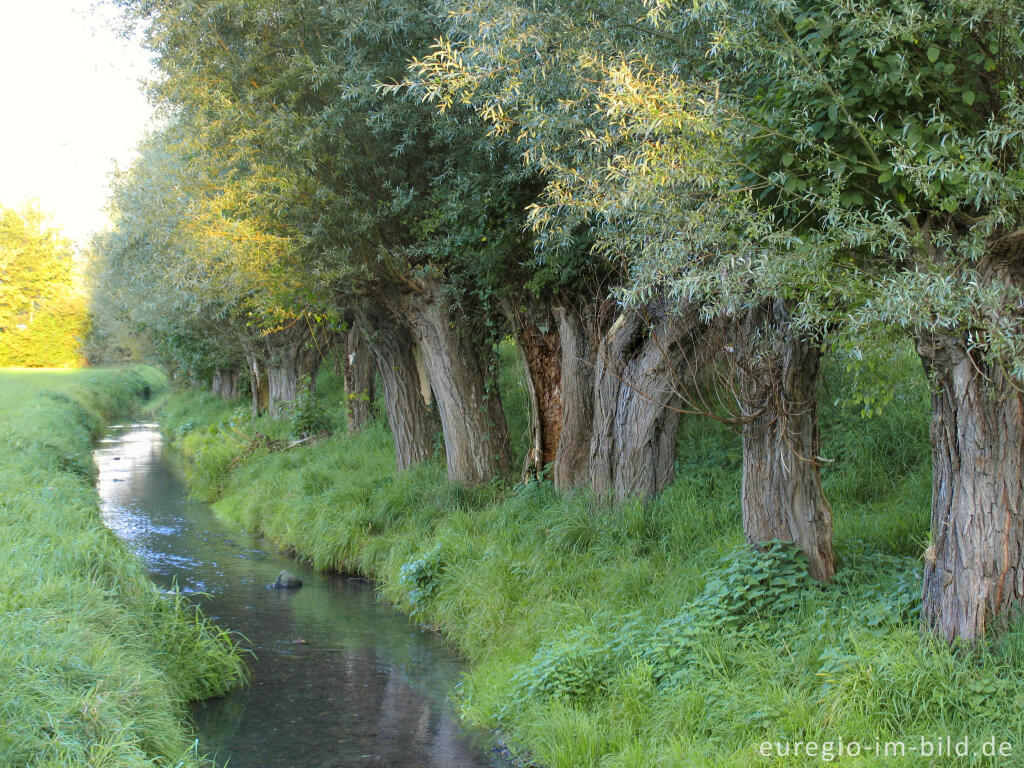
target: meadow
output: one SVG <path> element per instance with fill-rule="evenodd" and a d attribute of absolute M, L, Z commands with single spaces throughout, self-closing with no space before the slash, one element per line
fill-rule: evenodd
<path fill-rule="evenodd" d="M 448 638 L 468 660 L 468 673 L 454 694 L 467 721 L 497 730 L 519 760 L 552 768 L 728 768 L 764 765 L 959 766 L 1024 764 L 1024 631 L 1016 629 L 972 651 L 952 649 L 919 631 L 922 556 L 927 543 L 931 475 L 928 442 L 928 390 L 917 360 L 905 352 L 894 353 L 890 403 L 867 419 L 841 367 L 827 367 L 822 400 L 826 491 L 834 509 L 838 570 L 835 582 L 825 588 L 809 581 L 799 557 L 778 545 L 756 554 L 742 546 L 739 437 L 729 427 L 700 416 L 685 416 L 678 446 L 677 479 L 661 498 L 613 506 L 586 493 L 558 496 L 547 482 L 497 483 L 470 491 L 447 482 L 440 447 L 431 462 L 397 474 L 388 429 L 380 416 L 357 436 L 344 434 L 345 397 L 340 382 L 327 370 L 319 378 L 320 403 L 303 402 L 288 421 L 252 420 L 245 401 L 223 401 L 206 392 L 188 390 L 172 393 L 160 412 L 165 430 L 192 460 L 191 487 L 221 514 L 320 568 L 373 576 L 383 598 Z M 281 438 L 311 416 L 334 424 L 335 434 L 318 444 L 269 453 L 254 433 Z M 513 435 L 526 435 L 525 401 L 510 355 L 506 354 L 502 387 Z M 967 740 L 968 756 L 934 756 L 947 737 L 954 746 Z"/>
<path fill-rule="evenodd" d="M 126 416 L 146 397 L 166 389 L 167 379 L 154 368 L 138 367 L 129 369 L 0 370 L 0 583 L 0 765 L 39 768 L 194 768 L 210 764 L 196 753 L 185 714 L 188 701 L 221 693 L 244 678 L 245 664 L 232 636 L 209 623 L 180 596 L 160 594 L 137 559 L 100 521 L 91 443 L 113 419 Z"/>

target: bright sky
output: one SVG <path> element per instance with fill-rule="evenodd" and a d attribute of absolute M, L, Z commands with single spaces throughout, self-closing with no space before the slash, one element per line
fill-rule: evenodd
<path fill-rule="evenodd" d="M 138 82 L 149 72 L 148 55 L 139 46 L 117 36 L 114 11 L 108 7 L 93 8 L 93 0 L 0 0 L 0 204 L 17 206 L 27 199 L 36 200 L 53 215 L 54 223 L 75 240 L 84 243 L 90 233 L 104 228 L 108 177 L 116 162 L 127 166 L 149 122 L 151 111 Z"/>

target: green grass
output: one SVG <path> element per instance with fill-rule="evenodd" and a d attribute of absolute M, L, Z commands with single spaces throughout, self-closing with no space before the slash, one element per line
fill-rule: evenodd
<path fill-rule="evenodd" d="M 5 587 L 0 592 L 0 766 L 122 768 L 205 765 L 194 753 L 184 717 L 187 701 L 219 693 L 239 679 L 244 667 L 231 638 L 204 620 L 180 596 L 162 596 L 134 557 L 103 524 L 98 514 L 90 445 L 107 421 L 128 413 L 144 393 L 166 388 L 166 379 L 153 368 L 59 371 L 0 370 L 0 579 Z"/>
<path fill-rule="evenodd" d="M 472 722 L 503 731 L 513 748 L 549 768 L 686 766 L 821 765 L 819 757 L 760 758 L 756 752 L 764 741 L 902 740 L 917 747 L 922 736 L 1009 740 L 1016 757 L 1008 761 L 951 759 L 937 765 L 1023 765 L 1024 632 L 1016 631 L 972 654 L 958 653 L 923 636 L 918 629 L 921 554 L 927 541 L 929 505 L 928 393 L 917 363 L 898 354 L 892 375 L 897 397 L 881 415 L 863 420 L 837 370 L 828 369 L 822 411 L 826 485 L 836 520 L 837 579 L 827 590 L 805 584 L 792 560 L 752 556 L 741 547 L 739 438 L 725 427 L 698 417 L 685 417 L 680 436 L 677 481 L 656 501 L 605 508 L 585 493 L 559 497 L 548 484 L 461 489 L 446 482 L 442 456 L 402 474 L 395 473 L 389 433 L 381 419 L 356 437 L 340 434 L 315 446 L 276 453 L 241 451 L 254 430 L 284 436 L 289 424 L 249 419 L 243 403 L 226 404 L 203 392 L 177 392 L 162 413 L 165 426 L 194 461 L 195 491 L 216 502 L 216 511 L 322 568 L 371 574 L 388 600 L 451 639 L 468 659 L 468 673 L 457 694 L 463 714 Z M 525 424 L 522 393 L 514 389 L 515 370 L 506 355 L 503 386 L 511 424 Z M 930 764 L 909 751 L 907 757 L 842 756 L 844 766 L 905 766 Z M 339 426 L 344 415 L 338 384 L 327 374 L 320 379 L 326 407 Z"/>

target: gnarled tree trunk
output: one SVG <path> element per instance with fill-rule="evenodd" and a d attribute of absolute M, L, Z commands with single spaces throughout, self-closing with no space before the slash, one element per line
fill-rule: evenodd
<path fill-rule="evenodd" d="M 364 337 L 363 331 L 353 324 L 346 334 L 345 339 L 344 381 L 347 406 L 347 424 L 349 433 L 357 433 L 367 426 L 372 418 L 372 406 L 374 398 L 374 375 L 372 355 Z"/>
<path fill-rule="evenodd" d="M 216 368 L 212 376 L 211 389 L 213 393 L 224 399 L 235 399 L 238 395 L 238 388 L 240 373 L 237 369 L 224 369 Z"/>
<path fill-rule="evenodd" d="M 268 366 L 269 408 L 269 415 L 273 418 L 280 418 L 286 415 L 286 407 L 296 399 L 299 385 L 299 375 L 297 366 L 291 358 L 282 359 L 282 356 L 276 356 L 272 364 Z"/>
<path fill-rule="evenodd" d="M 594 374 L 594 416 L 589 458 L 591 484 L 596 493 L 613 495 L 618 500 L 631 496 L 651 497 L 661 492 L 673 479 L 680 410 L 683 401 L 681 387 L 690 373 L 701 361 L 705 353 L 702 343 L 705 327 L 695 308 L 687 307 L 681 314 L 653 316 L 650 311 L 625 310 L 602 337 L 597 353 Z"/>
<path fill-rule="evenodd" d="M 506 307 L 506 315 L 513 329 L 517 348 L 524 372 L 530 401 L 531 441 L 524 460 L 523 479 L 537 478 L 544 468 L 555 463 L 563 421 L 561 383 L 561 344 L 554 316 L 549 308 L 541 306 L 510 306 Z"/>
<path fill-rule="evenodd" d="M 300 319 L 288 326 L 261 337 L 260 344 L 267 373 L 269 399 L 268 414 L 275 419 L 286 415 L 287 405 L 295 401 L 301 382 L 305 381 L 311 391 L 315 391 L 317 373 L 320 363 L 333 344 L 334 335 L 319 326 L 311 326 Z"/>
<path fill-rule="evenodd" d="M 269 384 L 264 364 L 254 352 L 249 352 L 248 356 L 249 376 L 252 399 L 251 404 L 252 416 L 255 418 L 266 412 L 269 405 Z"/>
<path fill-rule="evenodd" d="M 817 346 L 794 333 L 783 301 L 775 300 L 758 307 L 734 323 L 739 403 L 743 420 L 742 431 L 743 457 L 742 492 L 743 525 L 747 542 L 756 545 L 773 539 L 792 543 L 802 550 L 809 562 L 809 572 L 818 580 L 828 582 L 834 574 L 834 557 L 832 547 L 832 512 L 821 486 L 819 459 L 820 441 L 817 412 L 817 389 L 820 353 Z"/>
<path fill-rule="evenodd" d="M 596 314 L 591 307 L 579 308 L 556 306 L 552 310 L 558 329 L 561 358 L 559 391 L 561 395 L 561 410 L 562 420 L 552 476 L 555 488 L 560 491 L 566 491 L 587 485 L 589 481 L 590 445 L 594 421 L 594 373 L 596 361 L 596 348 L 595 339 L 598 332 L 596 322 L 589 322 Z"/>
<path fill-rule="evenodd" d="M 444 438 L 449 479 L 470 486 L 479 485 L 505 474 L 509 469 L 510 453 L 507 425 L 494 372 L 487 366 L 493 351 L 482 347 L 483 341 L 465 317 L 456 316 L 441 294 L 441 286 L 435 279 L 420 279 L 421 291 L 397 298 L 396 308 L 416 339 L 438 407 Z"/>
<path fill-rule="evenodd" d="M 382 308 L 376 307 L 361 312 L 355 325 L 363 334 L 381 380 L 387 419 L 394 440 L 397 468 L 402 470 L 428 459 L 432 453 L 434 436 L 437 430 L 436 420 L 430 406 L 431 392 L 425 370 L 418 362 L 414 340 L 409 330 L 399 325 Z"/>
<path fill-rule="evenodd" d="M 1019 382 L 1012 381 L 1003 366 L 984 359 L 978 347 L 970 347 L 966 337 L 924 332 L 918 336 L 918 353 L 932 380 L 931 434 L 933 477 L 930 544 L 925 557 L 922 617 L 925 626 L 948 641 L 961 640 L 972 642 L 983 639 L 988 628 L 1004 628 L 1024 610 L 1024 395 Z M 986 278 L 1018 288 L 1024 286 L 1024 269 L 1012 261 L 990 265 L 982 273 Z"/>

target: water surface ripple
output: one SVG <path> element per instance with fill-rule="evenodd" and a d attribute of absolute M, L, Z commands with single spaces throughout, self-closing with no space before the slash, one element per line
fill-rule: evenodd
<path fill-rule="evenodd" d="M 202 605 L 204 611 L 222 625 L 243 634 L 254 654 L 251 685 L 193 708 L 200 749 L 235 768 L 332 768 L 384 766 L 391 768 L 476 768 L 506 766 L 483 733 L 463 731 L 453 718 L 448 694 L 460 675 L 457 661 L 438 637 L 414 626 L 406 618 L 376 599 L 372 586 L 362 580 L 316 573 L 286 556 L 268 550 L 262 541 L 219 520 L 207 506 L 188 499 L 178 456 L 165 449 L 157 424 L 144 423 L 114 427 L 94 452 L 104 522 L 135 550 L 161 588 L 176 585 Z M 283 567 L 301 577 L 306 585 L 295 591 L 266 589 Z"/>

